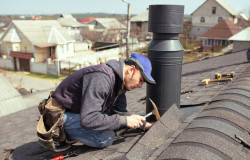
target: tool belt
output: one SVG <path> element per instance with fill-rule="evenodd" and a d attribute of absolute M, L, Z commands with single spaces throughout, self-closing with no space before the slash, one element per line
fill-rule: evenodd
<path fill-rule="evenodd" d="M 54 93 L 51 91 L 49 96 L 48 99 L 44 99 L 38 106 L 41 115 L 38 122 L 37 127 L 37 129 L 38 143 L 42 146 L 46 148 L 51 150 L 55 150 L 55 146 L 54 142 L 62 142 L 66 140 L 66 135 L 64 131 L 63 124 L 63 119 L 62 119 L 65 112 L 65 107 L 50 96 Z"/>

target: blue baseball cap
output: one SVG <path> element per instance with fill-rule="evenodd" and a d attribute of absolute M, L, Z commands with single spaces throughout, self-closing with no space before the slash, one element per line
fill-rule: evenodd
<path fill-rule="evenodd" d="M 151 75 L 152 68 L 150 60 L 146 57 L 146 56 L 135 53 L 131 53 L 131 57 L 125 60 L 125 63 L 129 65 L 133 65 L 138 69 L 140 70 L 142 74 L 145 81 L 149 84 L 156 84 L 156 83 L 152 76 Z"/>

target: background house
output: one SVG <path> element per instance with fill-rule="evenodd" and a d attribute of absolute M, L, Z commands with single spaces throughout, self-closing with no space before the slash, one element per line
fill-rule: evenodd
<path fill-rule="evenodd" d="M 192 24 L 191 37 L 196 38 L 202 35 L 219 22 L 225 19 L 229 19 L 231 21 L 236 24 L 238 19 L 237 16 L 239 15 L 232 9 L 222 0 L 206 0 L 204 3 L 191 14 L 192 18 Z"/>
<path fill-rule="evenodd" d="M 76 18 L 75 18 L 70 14 L 63 14 L 57 19 L 59 23 L 59 25 L 60 23 L 62 27 L 66 28 L 66 29 L 68 33 L 74 40 L 78 41 L 82 41 L 83 39 L 81 35 L 83 25 L 76 20 Z"/>
<path fill-rule="evenodd" d="M 87 23 L 91 21 L 96 18 L 99 18 L 97 17 L 87 17 L 83 19 L 78 22 L 85 24 L 83 23 Z"/>
<path fill-rule="evenodd" d="M 152 33 L 148 32 L 148 22 L 149 10 L 147 9 L 146 11 L 131 18 L 130 23 L 131 21 L 131 37 L 140 39 L 144 40 L 146 39 L 150 39 L 150 38 L 152 35 Z"/>
<path fill-rule="evenodd" d="M 233 41 L 233 50 L 231 51 L 235 52 L 249 49 L 250 47 L 250 27 L 246 28 L 238 33 L 229 38 L 230 41 Z"/>
<path fill-rule="evenodd" d="M 222 48 L 227 47 L 230 43 L 229 38 L 239 32 L 239 27 L 236 25 L 231 21 L 227 19 L 222 21 L 209 30 L 199 37 L 199 38 L 203 40 L 203 52 L 217 52 L 221 50 Z M 231 47 L 230 49 L 232 49 Z"/>
<path fill-rule="evenodd" d="M 96 40 L 109 41 L 116 42 L 120 40 L 123 36 L 123 32 L 124 34 L 126 31 L 126 26 L 124 25 L 115 18 L 96 18 L 91 21 L 87 23 L 88 25 L 92 26 L 94 33 L 95 31 L 95 36 Z M 86 30 L 85 31 L 85 36 L 88 40 L 88 36 L 92 36 L 87 34 L 86 32 L 90 32 Z"/>
<path fill-rule="evenodd" d="M 34 21 L 28 20 L 14 20 L 9 26 L 7 30 L 1 38 L 1 54 L 7 58 L 12 59 L 13 57 L 14 65 L 14 70 L 19 70 L 30 71 L 30 65 L 31 59 L 35 62 L 44 62 L 48 58 L 60 60 L 68 57 L 74 55 L 74 44 L 75 40 L 72 39 L 56 20 L 38 20 Z"/>

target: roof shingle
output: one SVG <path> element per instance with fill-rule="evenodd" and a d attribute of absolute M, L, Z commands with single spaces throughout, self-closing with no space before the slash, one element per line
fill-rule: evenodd
<path fill-rule="evenodd" d="M 199 37 L 204 38 L 221 39 L 228 39 L 232 36 L 239 32 L 239 27 L 232 22 L 231 20 L 227 19 L 225 20 L 224 20 L 215 25 L 215 26 L 206 32 L 202 35 Z"/>

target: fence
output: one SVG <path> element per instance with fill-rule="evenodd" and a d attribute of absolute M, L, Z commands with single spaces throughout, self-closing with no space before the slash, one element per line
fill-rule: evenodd
<path fill-rule="evenodd" d="M 31 72 L 34 73 L 38 74 L 53 75 L 59 76 L 60 74 L 59 61 L 53 61 L 52 63 L 50 59 L 46 59 L 48 60 L 44 63 L 39 63 L 31 62 L 30 64 Z"/>
<path fill-rule="evenodd" d="M 76 56 L 67 58 L 67 60 L 61 60 L 60 63 L 60 73 L 63 74 L 70 74 L 75 71 L 81 69 L 81 68 L 93 65 L 102 64 L 106 63 L 108 60 L 113 59 L 114 59 L 118 60 L 124 56 L 121 54 L 126 52 L 126 47 L 124 46 L 125 47 L 114 48 L 101 51 L 87 54 L 81 55 Z M 146 47 L 147 45 L 147 43 L 145 42 L 141 42 L 141 43 L 130 45 L 130 50 L 134 50 Z"/>
<path fill-rule="evenodd" d="M 7 70 L 14 70 L 14 63 L 13 59 L 4 58 L 0 58 L 0 68 Z"/>
<path fill-rule="evenodd" d="M 30 72 L 33 73 L 40 74 L 55 75 L 59 76 L 61 74 L 70 74 L 77 70 L 81 69 L 81 68 L 93 65 L 102 64 L 106 63 L 108 60 L 113 59 L 120 60 L 118 59 L 123 58 L 123 53 L 127 52 L 126 51 L 126 47 L 124 46 L 125 47 L 114 48 L 97 52 L 87 54 L 77 55 L 72 57 L 68 57 L 67 59 L 59 61 L 53 61 L 53 63 L 52 63 L 49 58 L 45 63 L 38 63 L 30 61 Z M 14 60 L 11 58 L 0 58 L 0 68 L 2 68 L 8 70 L 15 70 L 14 64 Z M 148 43 L 144 42 L 141 42 L 137 44 L 130 45 L 130 50 L 134 50 L 146 47 Z"/>

